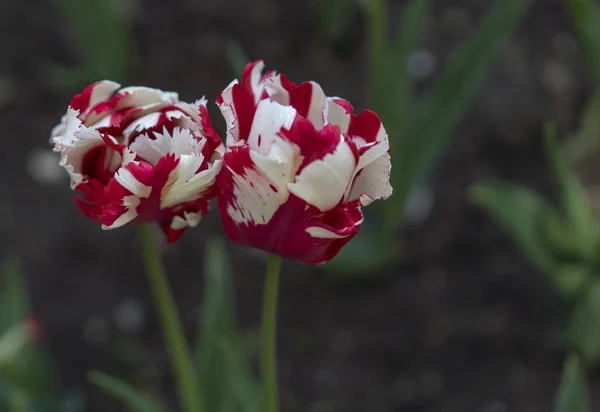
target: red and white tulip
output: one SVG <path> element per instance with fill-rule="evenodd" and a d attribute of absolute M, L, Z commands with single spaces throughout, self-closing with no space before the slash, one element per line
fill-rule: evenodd
<path fill-rule="evenodd" d="M 236 79 L 223 91 L 217 102 L 227 123 L 227 150 L 223 157 L 224 166 L 217 179 L 220 191 L 218 202 L 226 232 L 235 242 L 308 263 L 315 264 L 330 261 L 350 239 L 358 233 L 363 217 L 361 208 L 375 200 L 388 198 L 392 192 L 389 180 L 391 168 L 388 137 L 379 118 L 373 111 L 365 110 L 356 116 L 350 103 L 337 97 L 327 97 L 316 82 L 305 82 L 297 86 L 284 76 L 273 73 L 261 74 L 264 65 L 261 60 L 246 66 L 240 84 Z"/>
<path fill-rule="evenodd" d="M 157 221 L 170 241 L 176 240 L 188 227 L 196 226 L 208 209 L 208 200 L 216 195 L 216 177 L 221 169 L 223 148 L 221 141 L 211 126 L 204 98 L 192 104 L 179 101 L 178 94 L 145 87 L 122 87 L 113 81 L 101 81 L 88 86 L 83 92 L 73 98 L 60 124 L 53 129 L 51 138 L 55 151 L 61 153 L 61 164 L 69 174 L 72 188 L 83 195 L 75 200 L 83 214 L 100 222 L 104 229 L 113 229 L 129 223 Z"/>

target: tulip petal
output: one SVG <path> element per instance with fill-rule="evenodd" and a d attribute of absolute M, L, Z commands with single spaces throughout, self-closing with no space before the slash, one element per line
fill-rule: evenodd
<path fill-rule="evenodd" d="M 282 105 L 278 103 L 267 100 L 263 100 L 258 105 L 247 141 L 250 147 L 255 150 L 264 155 L 270 152 L 272 143 L 282 128 L 290 129 L 297 115 L 296 111 L 291 107 Z"/>
<path fill-rule="evenodd" d="M 233 241 L 239 244 L 257 248 L 288 258 L 302 261 L 309 264 L 318 264 L 326 262 L 332 259 L 346 243 L 356 235 L 362 216 L 358 208 L 351 210 L 341 207 L 337 207 L 333 210 L 324 214 L 291 193 L 286 202 L 278 208 L 270 220 L 264 224 L 240 224 L 227 212 L 228 206 L 226 199 L 230 196 L 226 187 L 223 195 L 218 198 L 222 221 L 226 232 Z"/>
<path fill-rule="evenodd" d="M 269 180 L 276 188 L 279 193 L 287 192 L 287 184 L 294 181 L 296 172 L 299 168 L 301 160 L 300 151 L 299 147 L 277 136 L 273 141 L 268 155 L 264 156 L 258 152 L 253 150 L 250 151 L 250 156 L 255 165 Z"/>
<path fill-rule="evenodd" d="M 285 106 L 290 106 L 297 110 L 299 115 L 310 120 L 316 129 L 321 129 L 324 125 L 326 115 L 327 103 L 325 94 L 320 86 L 314 82 L 307 82 L 297 85 L 288 80 L 285 75 L 278 75 L 269 77 L 265 82 L 265 86 L 270 99 Z"/>
<path fill-rule="evenodd" d="M 322 212 L 330 210 L 338 204 L 344 195 L 356 166 L 355 154 L 345 140 L 341 140 L 333 153 L 325 155 L 322 159 L 313 161 L 304 167 L 302 171 L 298 174 L 294 183 L 287 184 L 289 191 L 317 208 Z"/>
<path fill-rule="evenodd" d="M 127 87 L 120 90 L 107 100 L 100 102 L 91 108 L 82 119 L 86 125 L 97 128 L 108 125 L 113 126 L 117 125 L 126 119 L 142 117 L 151 112 L 158 110 L 162 107 L 176 104 L 178 100 L 178 93 L 170 92 L 165 92 L 161 90 L 147 87 L 139 87 Z M 104 118 L 109 117 L 108 123 Z"/>
<path fill-rule="evenodd" d="M 196 139 L 188 129 L 175 128 L 171 134 L 165 127 L 161 133 L 153 132 L 154 138 L 152 138 L 147 134 L 139 135 L 134 142 L 130 144 L 130 149 L 136 153 L 152 165 L 156 166 L 160 158 L 169 154 L 173 154 L 177 157 L 186 154 L 201 153 L 203 147 L 206 142 Z"/>
<path fill-rule="evenodd" d="M 236 224 L 249 225 L 263 225 L 269 222 L 277 210 L 286 200 L 288 195 L 287 191 L 278 191 L 276 185 L 262 169 L 258 167 L 252 159 L 249 146 L 245 145 L 232 147 L 224 156 L 224 166 L 218 178 L 218 183 L 222 193 L 221 200 L 223 204 L 222 212 L 227 213 Z"/>
<path fill-rule="evenodd" d="M 221 94 L 216 102 L 227 124 L 227 144 L 233 144 L 237 142 L 241 139 L 246 140 L 249 134 L 252 126 L 255 111 L 259 101 L 263 98 L 264 86 L 264 77 L 260 76 L 265 64 L 261 61 L 257 61 L 247 65 L 242 75 L 242 83 L 240 84 L 237 80 L 233 80 Z"/>
<path fill-rule="evenodd" d="M 255 106 L 262 99 L 264 90 L 264 76 L 262 76 L 262 72 L 265 66 L 264 62 L 260 60 L 247 64 L 243 71 L 242 76 L 242 84 L 246 90 L 252 94 L 254 98 Z"/>
<path fill-rule="evenodd" d="M 306 232 L 312 236 L 312 237 L 326 239 L 341 239 L 347 236 L 345 236 L 319 226 L 311 226 L 306 229 Z"/>
<path fill-rule="evenodd" d="M 327 123 L 340 127 L 341 133 L 347 134 L 352 117 L 353 113 L 353 108 L 351 104 L 345 100 L 337 97 L 328 97 L 327 100 L 328 105 L 327 114 Z"/>
<path fill-rule="evenodd" d="M 169 223 L 161 225 L 161 226 L 167 237 L 167 242 L 172 242 L 178 239 L 188 228 L 192 228 L 197 226 L 200 222 L 204 213 L 205 214 L 208 210 L 199 210 L 198 213 L 185 211 L 180 215 L 175 215 Z"/>
<path fill-rule="evenodd" d="M 387 134 L 380 119 L 375 112 L 368 110 L 363 110 L 359 115 L 355 115 L 351 104 L 345 100 L 338 97 L 328 97 L 328 102 L 327 121 L 331 124 L 339 126 L 342 133 L 355 137 L 359 137 L 363 139 L 365 143 L 374 143 L 388 140 Z"/>
<path fill-rule="evenodd" d="M 350 201 L 360 200 L 361 206 L 366 206 L 374 200 L 388 198 L 392 193 L 392 188 L 389 182 L 390 178 L 391 165 L 389 153 L 386 153 L 377 158 L 359 171 L 353 182 L 347 198 Z"/>
<path fill-rule="evenodd" d="M 116 91 L 120 88 L 120 84 L 112 81 L 104 80 L 95 83 L 87 87 L 79 94 L 72 99 L 69 106 L 78 112 L 82 118 L 85 118 L 96 105 L 106 100 Z"/>
<path fill-rule="evenodd" d="M 182 111 L 190 117 L 191 117 L 194 122 L 201 125 L 203 121 L 203 117 L 202 108 L 206 109 L 207 104 L 207 100 L 204 96 L 192 103 L 180 102 L 176 103 L 175 107 Z"/>
<path fill-rule="evenodd" d="M 168 181 L 162 191 L 160 205 L 162 209 L 172 207 L 178 204 L 192 201 L 197 198 L 204 196 L 213 186 L 217 175 L 221 169 L 222 164 L 222 160 L 217 160 L 204 171 L 197 172 L 204 160 L 203 156 L 193 155 L 182 155 L 177 166 L 171 173 Z"/>
<path fill-rule="evenodd" d="M 101 135 L 97 130 L 85 128 L 77 117 L 77 113 L 74 109 L 69 109 L 65 117 L 62 133 L 57 135 L 52 139 L 54 144 L 54 151 L 61 153 L 60 165 L 65 168 L 69 175 L 72 189 L 74 189 L 85 180 L 82 171 L 83 163 L 86 156 L 90 151 L 105 144 Z M 106 167 L 113 167 L 108 165 Z"/>

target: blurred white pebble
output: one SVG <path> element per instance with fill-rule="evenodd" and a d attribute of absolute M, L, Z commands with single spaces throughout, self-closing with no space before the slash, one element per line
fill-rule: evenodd
<path fill-rule="evenodd" d="M 425 79 L 429 77 L 434 73 L 437 62 L 435 55 L 426 49 L 416 49 L 409 56 L 406 63 L 406 70 L 410 76 L 416 79 Z"/>
<path fill-rule="evenodd" d="M 145 308 L 142 302 L 134 299 L 127 299 L 120 304 L 115 311 L 114 318 L 117 329 L 123 333 L 133 335 L 140 333 L 146 325 Z"/>
<path fill-rule="evenodd" d="M 573 86 L 573 79 L 567 67 L 557 62 L 551 61 L 546 61 L 542 70 L 542 81 L 546 90 L 552 93 L 558 94 L 566 92 Z"/>
<path fill-rule="evenodd" d="M 418 185 L 413 188 L 411 192 L 405 207 L 404 218 L 404 223 L 413 227 L 420 225 L 427 220 L 433 208 L 435 199 L 433 190 L 430 187 L 422 185 Z"/>
<path fill-rule="evenodd" d="M 62 182 L 67 176 L 65 170 L 59 165 L 60 155 L 49 149 L 35 148 L 29 154 L 27 160 L 27 168 L 28 172 L 33 179 L 39 183 L 48 185 Z"/>

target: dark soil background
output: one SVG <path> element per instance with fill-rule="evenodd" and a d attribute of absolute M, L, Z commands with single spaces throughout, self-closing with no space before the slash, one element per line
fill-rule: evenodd
<path fill-rule="evenodd" d="M 476 101 L 458 129 L 432 180 L 434 202 L 431 213 L 405 231 L 405 260 L 368 281 L 338 282 L 322 270 L 287 262 L 282 283 L 279 325 L 279 358 L 284 412 L 393 412 L 531 412 L 550 411 L 564 356 L 559 337 L 564 313 L 560 300 L 514 245 L 486 215 L 468 203 L 467 185 L 491 176 L 511 180 L 551 194 L 552 188 L 541 153 L 540 126 L 544 120 L 555 119 L 563 131 L 572 130 L 591 88 L 565 14 L 563 0 L 537 0 L 496 63 Z M 77 58 L 66 22 L 48 1 L 3 1 L 0 6 L 0 127 L 3 135 L 0 156 L 0 225 L 1 255 L 20 255 L 36 312 L 41 317 L 64 384 L 69 389 L 85 388 L 91 411 L 115 410 L 114 402 L 87 384 L 84 373 L 93 368 L 118 374 L 135 369 L 139 380 L 169 388 L 168 365 L 137 253 L 134 232 L 130 227 L 107 233 L 78 214 L 64 175 L 58 183 L 48 183 L 53 167 L 35 171 L 49 159 L 48 137 L 76 90 L 57 90 L 44 74 L 48 63 L 71 64 Z M 132 16 L 140 63 L 132 82 L 179 92 L 184 101 L 206 95 L 211 103 L 232 78 L 224 47 L 227 38 L 237 39 L 252 59 L 264 59 L 268 67 L 287 74 L 292 80 L 316 79 L 329 95 L 342 95 L 362 108 L 366 103 L 365 49 L 362 19 L 358 16 L 344 43 L 332 46 L 320 36 L 310 2 L 265 0 L 225 0 L 181 1 L 137 0 Z M 222 233 L 216 213 L 164 252 L 181 313 L 190 332 L 195 331 L 202 289 L 203 246 L 208 233 Z M 445 59 L 493 2 L 489 0 L 436 0 L 420 45 L 437 59 L 433 79 L 443 68 Z M 255 328 L 259 320 L 263 264 L 262 256 L 230 246 L 242 325 Z M 394 21 L 399 18 L 404 2 L 394 2 Z M 592 376 L 594 393 L 600 381 Z M 430 78 L 417 83 L 425 87 Z"/>

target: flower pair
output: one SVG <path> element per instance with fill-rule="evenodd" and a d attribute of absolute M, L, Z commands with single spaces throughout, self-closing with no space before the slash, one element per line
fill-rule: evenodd
<path fill-rule="evenodd" d="M 335 97 L 327 97 L 316 82 L 292 83 L 283 75 L 270 72 L 262 76 L 263 62 L 259 61 L 246 66 L 240 82 L 234 80 L 216 101 L 227 124 L 226 149 L 211 124 L 204 98 L 190 104 L 179 101 L 177 94 L 143 87 L 122 88 L 110 80 L 95 83 L 73 98 L 66 114 L 52 132 L 52 141 L 71 180 L 71 187 L 83 195 L 74 199 L 84 215 L 99 221 L 106 230 L 132 223 L 157 221 L 170 242 L 176 240 L 187 228 L 196 226 L 208 210 L 208 201 L 216 196 L 225 230 L 235 242 L 308 263 L 322 263 L 332 259 L 357 232 L 363 219 L 361 208 L 374 200 L 387 198 L 391 194 L 389 144 L 383 125 L 375 113 L 366 109 L 356 116 L 349 102 Z"/>

